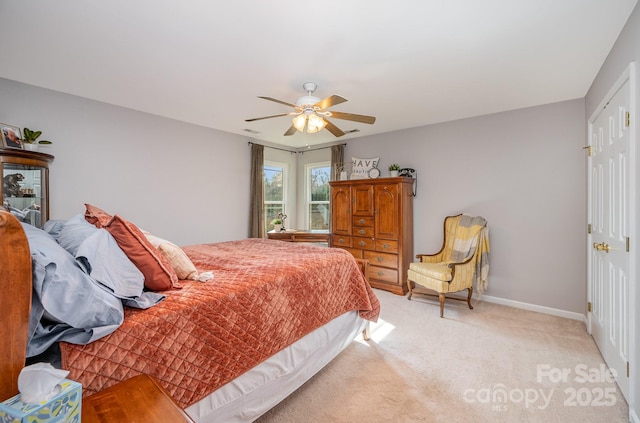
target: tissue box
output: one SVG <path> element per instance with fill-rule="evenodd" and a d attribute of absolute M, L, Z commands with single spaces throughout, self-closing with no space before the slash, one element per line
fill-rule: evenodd
<path fill-rule="evenodd" d="M 61 392 L 53 398 L 47 402 L 35 404 L 28 404 L 21 401 L 19 394 L 1 403 L 0 404 L 0 423 L 80 423 L 81 419 L 82 391 L 82 385 L 74 381 L 64 379 L 61 383 Z"/>

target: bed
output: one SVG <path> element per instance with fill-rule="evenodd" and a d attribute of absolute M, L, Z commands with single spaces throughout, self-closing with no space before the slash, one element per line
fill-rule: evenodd
<path fill-rule="evenodd" d="M 118 295 L 115 305 L 137 303 L 136 308 L 123 306 L 121 324 L 117 315 L 83 328 L 62 324 L 56 310 L 36 314 L 40 325 L 34 330 L 34 312 L 39 310 L 45 296 L 41 288 L 36 288 L 38 275 L 46 272 L 33 238 L 46 236 L 31 226 L 15 222 L 27 233 L 33 271 L 20 264 L 12 271 L 32 273 L 35 300 L 30 313 L 29 337 L 38 339 L 35 349 L 31 338 L 26 350 L 49 358 L 51 350 L 59 349 L 61 367 L 70 371 L 69 378 L 83 383 L 83 395 L 89 395 L 139 374 L 148 374 L 156 378 L 175 400 L 196 422 L 233 421 L 253 421 L 300 386 L 336 356 L 379 315 L 379 303 L 354 258 L 344 250 L 259 239 L 251 239 L 189 246 L 179 249 L 195 267 L 196 275 L 169 278 L 170 289 L 152 291 L 147 286 L 140 294 L 127 296 Z M 97 277 L 91 295 L 103 296 L 108 291 L 132 292 L 114 282 L 103 284 L 96 257 L 90 257 L 90 263 L 78 266 L 86 272 L 87 265 Z M 9 214 L 1 211 L 0 251 L 20 251 L 3 243 L 11 238 L 5 235 Z M 91 231 L 108 229 L 115 216 L 98 216 Z M 90 298 L 83 293 L 83 304 L 67 303 L 62 309 L 71 310 L 72 318 L 83 314 L 81 309 Z M 43 346 L 39 342 L 50 338 L 58 332 L 65 335 Z M 213 280 L 204 282 L 197 279 L 208 272 L 213 274 Z M 52 320 L 63 326 L 61 330 L 47 326 Z M 75 262 L 92 253 L 71 255 Z M 21 297 L 30 295 L 28 286 Z M 162 250 L 162 244 L 155 248 L 155 254 Z M 104 248 L 83 248 L 103 252 Z M 149 242 L 155 238 L 146 232 Z M 76 251 L 84 251 L 81 243 Z"/>

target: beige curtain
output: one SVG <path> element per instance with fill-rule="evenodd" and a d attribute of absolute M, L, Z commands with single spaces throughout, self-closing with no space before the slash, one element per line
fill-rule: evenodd
<path fill-rule="evenodd" d="M 340 176 L 340 172 L 343 166 L 344 162 L 344 144 L 337 145 L 331 146 L 331 180 L 339 180 Z"/>
<path fill-rule="evenodd" d="M 249 233 L 249 238 L 264 238 L 265 230 L 263 207 L 264 203 L 263 177 L 264 155 L 264 146 L 258 144 L 252 143 L 251 152 L 250 200 L 250 210 Z"/>

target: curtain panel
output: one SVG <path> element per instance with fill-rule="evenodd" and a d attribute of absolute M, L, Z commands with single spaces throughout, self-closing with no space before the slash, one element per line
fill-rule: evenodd
<path fill-rule="evenodd" d="M 331 146 L 331 180 L 339 180 L 340 173 L 344 165 L 344 144 L 337 145 Z"/>
<path fill-rule="evenodd" d="M 251 164 L 250 187 L 250 210 L 249 233 L 249 238 L 265 238 L 265 227 L 263 207 L 264 205 L 264 146 L 259 144 L 251 143 Z"/>

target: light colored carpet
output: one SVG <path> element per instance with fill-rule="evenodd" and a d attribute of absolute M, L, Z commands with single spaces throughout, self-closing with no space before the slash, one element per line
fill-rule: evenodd
<path fill-rule="evenodd" d="M 594 342 L 581 322 L 473 300 L 474 310 L 469 310 L 464 302 L 448 301 L 445 307 L 445 319 L 440 319 L 437 301 L 421 297 L 411 299 L 375 289 L 382 305 L 381 319 L 374 327 L 373 341 L 356 341 L 313 378 L 281 403 L 258 420 L 262 423 L 275 422 L 486 422 L 628 422 L 628 406 L 615 384 L 608 381 L 603 360 Z"/>

